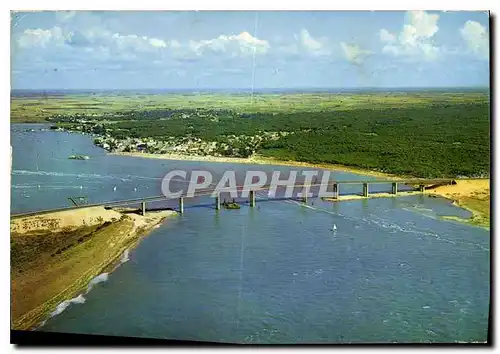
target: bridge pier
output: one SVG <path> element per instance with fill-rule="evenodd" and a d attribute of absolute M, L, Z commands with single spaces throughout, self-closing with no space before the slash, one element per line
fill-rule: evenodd
<path fill-rule="evenodd" d="M 146 202 L 141 202 L 141 212 L 144 217 L 146 213 Z"/>
<path fill-rule="evenodd" d="M 184 201 L 183 197 L 180 197 L 179 200 L 179 211 L 181 214 L 184 213 Z"/>
<path fill-rule="evenodd" d="M 425 185 L 421 184 L 420 186 L 419 184 L 419 188 L 420 192 L 423 192 L 421 193 L 425 192 Z"/>
<path fill-rule="evenodd" d="M 333 197 L 334 199 L 338 199 L 339 197 L 339 184 L 335 183 L 334 185 L 333 183 L 333 191 L 334 195 Z"/>
<path fill-rule="evenodd" d="M 250 205 L 251 207 L 255 207 L 256 200 L 255 199 L 255 191 L 251 190 L 250 192 L 249 190 L 249 199 Z"/>
<path fill-rule="evenodd" d="M 220 210 L 220 193 L 217 193 L 215 197 L 215 206 L 216 210 Z"/>
<path fill-rule="evenodd" d="M 368 183 L 363 183 L 363 195 L 364 197 L 368 197 L 369 194 L 368 189 Z"/>
<path fill-rule="evenodd" d="M 392 194 L 396 195 L 398 191 L 398 184 L 399 183 L 395 182 L 393 183 L 392 184 Z"/>

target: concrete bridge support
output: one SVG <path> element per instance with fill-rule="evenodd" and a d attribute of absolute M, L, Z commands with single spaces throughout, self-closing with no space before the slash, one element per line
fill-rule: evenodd
<path fill-rule="evenodd" d="M 255 207 L 256 200 L 255 199 L 255 191 L 251 190 L 249 193 L 249 199 L 250 205 L 251 207 Z"/>
<path fill-rule="evenodd" d="M 220 210 L 220 193 L 217 193 L 215 197 L 215 206 L 216 210 Z"/>
<path fill-rule="evenodd" d="M 396 195 L 398 191 L 398 184 L 399 183 L 395 182 L 393 183 L 392 184 L 392 194 Z"/>
<path fill-rule="evenodd" d="M 423 184 L 419 185 L 419 188 L 420 192 L 425 192 L 425 185 L 421 185 Z"/>
<path fill-rule="evenodd" d="M 183 197 L 180 197 L 179 200 L 179 211 L 180 213 L 184 213 L 184 201 Z"/>
<path fill-rule="evenodd" d="M 368 183 L 363 183 L 363 195 L 364 197 L 368 197 L 369 193 L 368 188 Z"/>
<path fill-rule="evenodd" d="M 333 186 L 333 191 L 334 195 L 333 198 L 338 199 L 339 195 L 339 184 L 335 183 Z"/>
<path fill-rule="evenodd" d="M 141 202 L 141 212 L 144 217 L 146 213 L 146 202 Z"/>

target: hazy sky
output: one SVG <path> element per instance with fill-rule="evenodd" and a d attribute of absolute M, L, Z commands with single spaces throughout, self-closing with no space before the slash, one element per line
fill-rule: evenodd
<path fill-rule="evenodd" d="M 329 87 L 337 88 L 378 87 L 489 86 L 489 43 L 488 14 L 484 12 L 443 12 L 439 11 L 385 12 L 361 12 L 61 12 L 11 13 L 11 29 L 12 89 L 73 89 L 84 88 L 107 89 L 152 88 L 251 88 L 284 88 Z"/>

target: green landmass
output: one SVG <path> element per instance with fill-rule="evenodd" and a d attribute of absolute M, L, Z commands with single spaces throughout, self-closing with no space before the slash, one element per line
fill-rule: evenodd
<path fill-rule="evenodd" d="M 18 330 L 26 330 L 31 329 L 45 319 L 63 301 L 68 300 L 85 291 L 90 282 L 95 276 L 113 269 L 123 252 L 138 243 L 141 238 L 168 216 L 175 215 L 173 211 L 163 211 L 148 213 L 144 216 L 132 214 L 125 214 L 112 210 L 106 210 L 102 207 L 94 207 L 11 219 L 10 233 L 11 255 L 11 328 Z"/>
<path fill-rule="evenodd" d="M 487 177 L 490 170 L 490 138 L 489 95 L 484 92 L 411 92 L 413 93 L 305 94 L 226 95 L 219 94 L 107 96 L 89 95 L 55 97 L 42 99 L 26 98 L 12 99 L 12 122 L 37 118 L 56 123 L 55 128 L 86 132 L 97 135 L 94 143 L 112 152 L 143 152 L 161 154 L 169 153 L 204 156 L 248 157 L 255 154 L 276 159 L 315 163 L 339 164 L 395 174 L 427 178 L 444 177 Z"/>

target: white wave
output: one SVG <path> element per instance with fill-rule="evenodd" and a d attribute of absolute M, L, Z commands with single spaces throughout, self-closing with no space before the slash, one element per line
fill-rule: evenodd
<path fill-rule="evenodd" d="M 73 303 L 80 304 L 81 304 L 85 303 L 85 299 L 83 295 L 81 294 L 75 298 L 68 300 L 64 301 L 58 305 L 54 311 L 50 314 L 50 318 L 60 314 L 61 313 L 69 306 Z M 46 322 L 44 321 L 42 325 Z"/>
<path fill-rule="evenodd" d="M 102 273 L 91 280 L 88 285 L 86 293 L 90 292 L 90 291 L 96 284 L 107 281 L 109 277 L 109 274 L 107 273 Z"/>
<path fill-rule="evenodd" d="M 112 272 L 113 272 L 123 264 L 129 261 L 129 249 L 126 249 L 122 254 L 117 265 L 113 268 Z"/>
<path fill-rule="evenodd" d="M 60 314 L 73 303 L 82 304 L 86 301 L 84 296 L 81 293 L 80 295 L 72 299 L 61 302 L 56 308 L 48 317 L 51 318 Z M 102 273 L 92 279 L 89 283 L 86 290 L 85 294 L 89 293 L 95 285 L 107 281 L 109 277 L 109 273 Z M 129 251 L 127 248 L 121 256 L 120 262 L 115 269 L 122 264 L 129 260 Z M 44 326 L 47 320 L 43 320 L 45 321 L 41 322 L 38 328 L 40 328 Z"/>
<path fill-rule="evenodd" d="M 129 261 L 129 251 L 127 248 L 122 255 L 120 259 L 120 264 L 122 264 L 128 261 Z"/>

